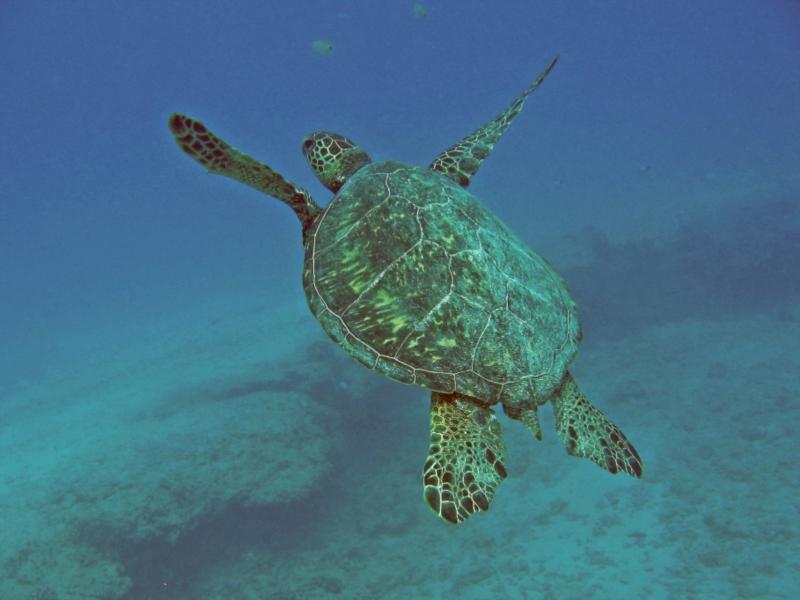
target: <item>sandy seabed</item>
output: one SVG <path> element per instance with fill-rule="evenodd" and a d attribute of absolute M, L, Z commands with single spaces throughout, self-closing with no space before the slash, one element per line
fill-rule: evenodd
<path fill-rule="evenodd" d="M 160 335 L 120 356 L 96 356 L 85 368 L 5 385 L 0 406 L 0 599 L 51 600 L 406 598 L 514 599 L 625 598 L 794 598 L 800 586 L 798 527 L 800 480 L 796 459 L 796 432 L 800 423 L 800 356 L 796 350 L 800 313 L 788 264 L 774 260 L 796 240 L 797 209 L 785 208 L 787 216 L 733 215 L 725 231 L 708 240 L 702 223 L 662 243 L 613 243 L 584 231 L 585 251 L 566 272 L 592 324 L 572 371 L 588 396 L 624 430 L 646 463 L 643 480 L 610 475 L 589 462 L 567 456 L 556 435 L 550 407 L 541 408 L 543 443 L 501 415 L 508 447 L 508 478 L 499 488 L 490 510 L 455 528 L 435 517 L 423 503 L 420 476 L 428 445 L 428 399 L 423 389 L 395 384 L 357 365 L 327 339 L 302 305 L 282 307 L 266 304 L 181 321 L 187 328 L 173 332 L 167 312 Z M 735 275 L 754 283 L 748 287 L 730 278 Z"/>

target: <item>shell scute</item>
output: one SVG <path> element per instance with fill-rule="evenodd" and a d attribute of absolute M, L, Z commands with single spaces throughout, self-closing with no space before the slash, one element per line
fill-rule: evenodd
<path fill-rule="evenodd" d="M 434 308 L 409 336 L 398 353 L 398 358 L 410 364 L 427 364 L 430 368 L 456 372 L 471 370 L 475 343 L 480 335 L 485 315 L 467 304 L 463 298 L 450 294 Z"/>
<path fill-rule="evenodd" d="M 447 292 L 450 286 L 450 279 L 446 261 L 442 251 L 433 244 L 424 241 L 415 245 L 396 259 L 383 271 L 375 275 L 371 284 L 342 315 L 357 335 L 363 339 L 369 339 L 382 354 L 394 354 L 408 334 L 412 332 L 416 324 L 423 319 Z"/>

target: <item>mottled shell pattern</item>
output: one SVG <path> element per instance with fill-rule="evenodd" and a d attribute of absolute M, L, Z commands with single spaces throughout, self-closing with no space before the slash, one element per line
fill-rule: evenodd
<path fill-rule="evenodd" d="M 329 336 L 358 361 L 392 379 L 446 393 L 458 392 L 490 404 L 501 402 L 510 408 L 543 404 L 561 382 L 582 336 L 575 306 L 562 279 L 544 259 L 533 252 L 474 196 L 439 172 L 389 161 L 364 166 L 347 181 L 305 237 L 304 286 L 311 309 Z"/>

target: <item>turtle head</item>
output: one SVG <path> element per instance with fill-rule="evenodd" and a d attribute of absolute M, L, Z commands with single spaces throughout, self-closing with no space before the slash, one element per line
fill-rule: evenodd
<path fill-rule="evenodd" d="M 302 145 L 303 154 L 317 177 L 325 187 L 336 193 L 353 174 L 365 165 L 370 163 L 371 159 L 365 151 L 351 140 L 339 134 L 327 131 L 320 131 L 311 134 L 304 139 Z"/>

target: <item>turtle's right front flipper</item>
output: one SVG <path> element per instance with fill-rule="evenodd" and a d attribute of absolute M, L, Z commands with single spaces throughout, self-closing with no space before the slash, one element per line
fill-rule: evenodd
<path fill-rule="evenodd" d="M 477 130 L 437 156 L 431 164 L 430 168 L 441 172 L 461 186 L 465 188 L 469 186 L 471 179 L 477 172 L 482 162 L 487 158 L 502 135 L 508 128 L 513 120 L 521 111 L 527 99 L 541 84 L 556 64 L 558 57 L 557 55 L 538 77 L 502 112 L 493 119 Z"/>
<path fill-rule="evenodd" d="M 286 203 L 293 209 L 305 230 L 322 211 L 305 189 L 289 181 L 268 166 L 235 149 L 209 130 L 202 122 L 174 112 L 169 119 L 169 126 L 179 147 L 192 158 L 213 173 L 221 174 L 239 181 Z"/>
<path fill-rule="evenodd" d="M 454 524 L 462 522 L 475 512 L 488 510 L 496 488 L 507 475 L 503 462 L 505 458 L 505 447 L 499 422 L 492 410 L 457 394 L 447 394 L 432 392 L 431 405 L 431 437 L 429 455 L 423 470 L 424 497 L 431 509 L 442 518 Z"/>

